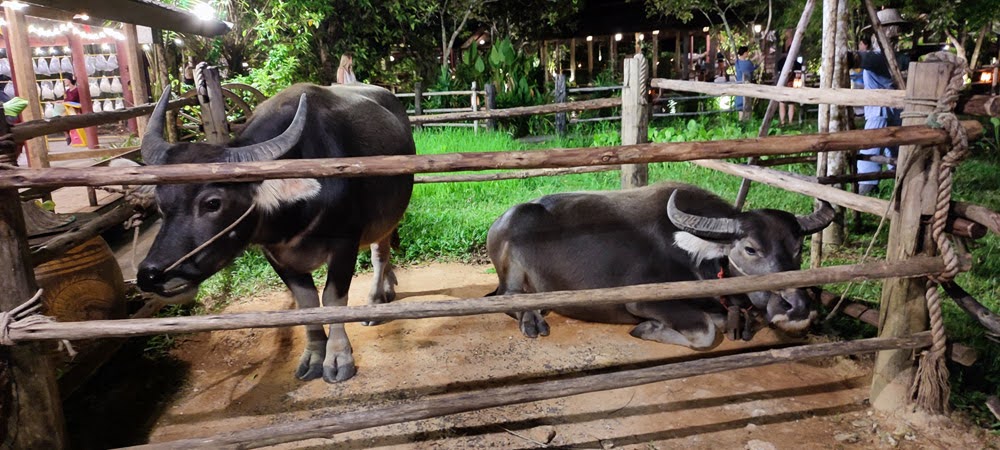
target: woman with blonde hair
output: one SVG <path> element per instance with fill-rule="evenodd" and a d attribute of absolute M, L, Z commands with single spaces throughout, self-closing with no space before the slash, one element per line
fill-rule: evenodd
<path fill-rule="evenodd" d="M 357 80 L 353 70 L 353 57 L 351 53 L 344 53 L 341 57 L 336 79 L 338 84 L 346 84 L 357 83 Z"/>

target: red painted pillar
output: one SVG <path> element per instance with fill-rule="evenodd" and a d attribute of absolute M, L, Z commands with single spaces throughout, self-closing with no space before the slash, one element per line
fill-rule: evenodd
<path fill-rule="evenodd" d="M 127 45 L 125 41 L 115 39 L 117 59 L 118 57 L 120 78 L 123 88 L 123 96 L 126 107 L 131 107 L 135 106 L 134 98 L 131 87 L 131 76 L 129 66 L 127 62 Z M 129 130 L 133 133 L 137 133 L 137 123 L 135 118 L 130 118 L 127 123 Z"/>
<path fill-rule="evenodd" d="M 73 67 L 79 93 L 82 113 L 87 114 L 93 113 L 93 100 L 90 94 L 89 83 L 86 66 L 86 57 L 82 41 L 80 37 L 71 32 L 67 32 L 67 36 L 71 50 Z M 86 127 L 85 132 L 88 148 L 92 149 L 96 149 L 98 145 L 97 127 Z"/>

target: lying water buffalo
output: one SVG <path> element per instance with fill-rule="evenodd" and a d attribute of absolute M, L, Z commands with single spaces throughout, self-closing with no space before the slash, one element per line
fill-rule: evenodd
<path fill-rule="evenodd" d="M 663 183 L 647 187 L 620 191 L 555 194 L 512 207 L 494 223 L 488 233 L 487 248 L 500 280 L 496 294 L 504 294 L 575 290 L 779 272 L 800 269 L 802 238 L 826 227 L 833 219 L 833 209 L 827 204 L 812 215 L 801 217 L 780 210 L 759 210 L 741 212 L 712 193 L 693 186 L 675 183 Z M 612 306 L 574 307 L 555 310 L 561 315 L 593 322 L 637 324 L 630 333 L 640 338 L 703 350 L 713 348 L 721 342 L 720 330 L 730 333 L 734 322 L 727 313 L 739 306 L 756 311 L 758 318 L 784 331 L 796 333 L 806 329 L 816 315 L 807 289 L 788 289 L 777 292 L 755 292 L 742 296 L 639 303 Z M 542 310 L 514 313 L 522 332 L 529 337 L 549 334 Z M 754 322 L 744 320 L 735 334 L 749 339 L 755 330 L 748 327 Z"/>
<path fill-rule="evenodd" d="M 173 298 L 197 289 L 200 283 L 230 263 L 251 244 L 260 245 L 273 268 L 290 289 L 299 308 L 317 307 L 321 303 L 310 272 L 328 263 L 328 276 L 322 299 L 323 306 L 345 306 L 360 245 L 370 244 L 376 277 L 368 298 L 370 304 L 393 301 L 395 279 L 389 261 L 391 236 L 410 200 L 413 175 L 386 177 L 270 180 L 252 183 L 212 183 L 157 186 L 156 198 L 164 222 L 136 277 L 140 289 Z M 168 144 L 162 136 L 167 94 L 161 97 L 151 117 L 141 151 L 146 164 L 206 163 L 415 154 L 415 148 L 406 111 L 391 93 L 381 88 L 364 85 L 337 85 L 329 87 L 301 84 L 288 88 L 258 106 L 242 133 L 227 146 L 193 143 Z M 322 376 L 327 383 L 350 379 L 356 371 L 350 343 L 342 324 L 331 324 L 328 339 L 322 325 L 306 326 L 308 342 L 295 375 L 304 381 Z M 217 236 L 216 240 L 186 259 L 182 257 Z"/>

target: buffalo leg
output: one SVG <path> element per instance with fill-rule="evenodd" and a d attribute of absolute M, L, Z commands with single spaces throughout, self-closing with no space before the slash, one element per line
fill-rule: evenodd
<path fill-rule="evenodd" d="M 324 306 L 346 306 L 348 302 L 348 293 L 353 275 L 357 257 L 358 241 L 343 240 L 338 242 L 333 253 L 333 257 L 328 265 L 328 276 L 322 299 Z M 342 323 L 329 325 L 329 335 L 326 345 L 322 371 L 324 381 L 331 383 L 346 380 L 354 376 L 356 370 L 353 358 L 351 345 Z"/>
<path fill-rule="evenodd" d="M 371 244 L 371 252 L 373 268 L 373 280 L 368 300 L 369 304 L 380 304 L 392 302 L 395 298 L 395 288 L 396 280 L 390 260 L 390 235 L 375 243 Z M 361 323 L 367 326 L 376 325 L 380 322 L 374 321 L 365 321 Z"/>
<path fill-rule="evenodd" d="M 629 334 L 638 338 L 662 343 L 678 345 L 697 350 L 708 350 L 717 346 L 722 341 L 716 319 L 725 320 L 691 305 L 686 305 L 682 302 L 675 301 L 667 303 L 652 302 L 634 303 L 626 305 L 628 312 L 642 319 L 648 319 L 635 326 Z"/>
<path fill-rule="evenodd" d="M 300 363 L 294 375 L 299 379 L 305 381 L 318 378 L 323 375 L 323 362 L 326 354 L 327 336 L 322 325 L 306 325 L 307 344 L 300 359 Z M 290 289 L 299 309 L 318 307 L 320 303 L 317 290 L 310 274 L 290 272 L 281 268 L 272 262 L 275 269 L 279 276 Z"/>
<path fill-rule="evenodd" d="M 549 326 L 543 316 L 543 311 L 539 310 L 530 310 L 511 313 L 507 313 L 516 320 L 523 335 L 530 338 L 536 338 L 539 336 L 548 336 L 550 331 Z M 498 269 L 498 275 L 501 281 L 497 291 L 498 295 L 516 294 L 527 293 L 531 292 L 527 285 L 526 274 L 514 265 L 506 274 L 500 274 Z"/>

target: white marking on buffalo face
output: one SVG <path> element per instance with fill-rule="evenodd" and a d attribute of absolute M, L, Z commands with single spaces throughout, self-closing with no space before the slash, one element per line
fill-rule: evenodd
<path fill-rule="evenodd" d="M 319 193 L 321 189 L 321 185 L 316 179 L 300 179 L 282 179 L 266 180 L 261 183 L 257 189 L 255 197 L 255 203 L 261 209 L 268 212 L 276 210 L 281 206 L 303 200 L 307 200 L 316 197 Z"/>

